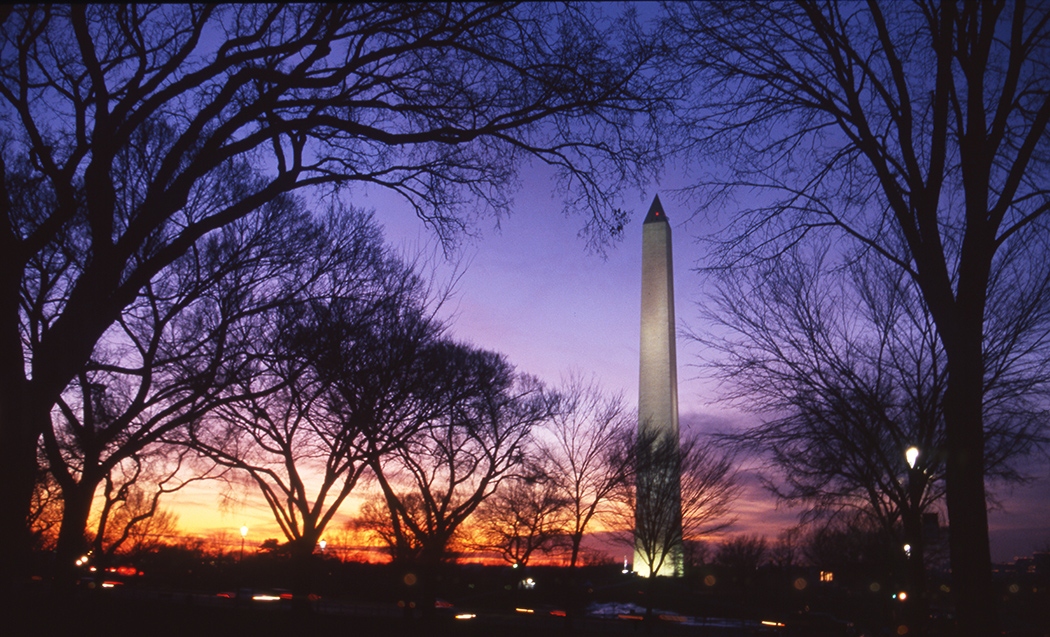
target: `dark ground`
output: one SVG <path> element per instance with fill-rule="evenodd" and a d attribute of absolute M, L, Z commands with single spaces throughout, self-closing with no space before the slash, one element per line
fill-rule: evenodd
<path fill-rule="evenodd" d="M 405 567 L 317 560 L 311 566 L 307 585 L 315 597 L 308 603 L 252 601 L 254 591 L 286 591 L 298 572 L 288 563 L 260 558 L 224 562 L 206 557 L 158 561 L 156 554 L 138 573 L 110 588 L 101 588 L 100 581 L 85 577 L 71 594 L 59 595 L 45 576 L 20 583 L 1 596 L 0 635 L 169 636 L 189 637 L 347 635 L 391 637 L 430 635 L 559 637 L 563 635 L 694 635 L 703 637 L 895 635 L 901 608 L 888 594 L 836 579 L 833 584 L 820 584 L 815 572 L 763 570 L 742 578 L 719 570 L 703 570 L 680 580 L 657 580 L 655 588 L 621 571 L 619 565 L 585 567 L 573 574 L 560 567 L 532 567 L 519 571 L 508 567 L 449 564 L 433 576 L 433 593 L 440 602 L 422 617 L 423 598 L 420 581 Z M 1044 576 L 1002 576 L 1001 615 L 1010 637 L 1050 637 L 1050 581 Z M 596 607 L 643 608 L 649 596 L 665 618 L 645 624 L 630 610 L 615 610 L 600 617 L 583 613 Z M 951 620 L 945 609 L 946 595 L 935 595 L 937 581 L 931 581 L 931 607 L 942 616 L 929 635 L 952 635 Z M 766 628 L 757 622 L 768 619 L 784 623 Z M 521 587 L 525 579 L 536 581 L 531 591 Z M 570 627 L 562 613 L 576 614 Z M 455 619 L 456 614 L 475 614 L 471 619 Z M 414 607 L 409 618 L 404 607 Z"/>
<path fill-rule="evenodd" d="M 639 621 L 578 618 L 570 628 L 564 618 L 541 614 L 526 615 L 509 612 L 485 612 L 470 620 L 457 620 L 451 614 L 425 619 L 396 617 L 397 608 L 377 607 L 370 611 L 359 607 L 348 613 L 316 611 L 300 614 L 290 608 L 242 608 L 212 604 L 188 597 L 156 600 L 135 599 L 116 595 L 80 596 L 73 602 L 60 608 L 46 597 L 32 595 L 24 599 L 18 610 L 19 620 L 10 615 L 6 627 L 24 627 L 3 631 L 5 635 L 30 635 L 51 636 L 80 635 L 186 637 L 341 635 L 392 637 L 430 635 L 532 637 L 547 637 L 627 634 L 737 636 L 758 634 L 750 630 L 687 627 L 667 622 L 658 622 L 648 629 Z"/>

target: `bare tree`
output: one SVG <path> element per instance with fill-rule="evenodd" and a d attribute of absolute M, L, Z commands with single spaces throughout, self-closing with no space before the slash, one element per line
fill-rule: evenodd
<path fill-rule="evenodd" d="M 481 503 L 474 513 L 471 525 L 477 539 L 474 544 L 478 550 L 497 552 L 503 560 L 517 567 L 526 567 L 533 553 L 549 551 L 557 539 L 565 533 L 566 514 L 569 503 L 559 497 L 560 489 L 549 480 L 508 479 L 488 498 Z"/>
<path fill-rule="evenodd" d="M 604 395 L 596 383 L 588 383 L 578 376 L 572 376 L 561 390 L 558 408 L 547 423 L 536 431 L 535 438 L 543 473 L 557 489 L 558 497 L 565 501 L 569 522 L 567 533 L 571 547 L 570 568 L 576 567 L 582 542 L 589 525 L 607 513 L 617 489 L 626 481 L 631 470 L 631 455 L 622 448 L 635 426 L 634 418 L 626 409 L 621 396 L 611 397 Z"/>
<path fill-rule="evenodd" d="M 194 431 L 192 444 L 198 451 L 221 465 L 245 474 L 263 496 L 287 540 L 290 553 L 298 558 L 309 557 L 328 523 L 356 484 L 363 468 L 360 456 L 346 438 L 352 438 L 353 433 L 344 433 L 319 404 L 317 386 L 297 379 L 298 369 L 284 374 L 270 370 L 269 374 L 256 376 L 253 385 L 260 395 L 241 400 L 213 412 L 208 422 Z M 275 391 L 267 383 L 281 386 Z"/>
<path fill-rule="evenodd" d="M 414 535 L 402 533 L 395 525 L 396 519 L 391 514 L 385 497 L 380 493 L 366 500 L 361 506 L 353 522 L 356 528 L 370 534 L 374 540 L 378 540 L 395 563 L 410 564 L 418 562 L 423 550 L 422 540 Z M 426 515 L 421 496 L 412 492 L 397 496 L 404 510 L 404 515 L 425 525 Z M 451 555 L 462 539 L 461 529 L 457 529 L 450 537 L 446 546 L 446 554 Z"/>
<path fill-rule="evenodd" d="M 783 569 L 789 569 L 800 564 L 801 540 L 802 528 L 799 526 L 783 529 L 769 548 L 769 562 L 774 566 Z"/>
<path fill-rule="evenodd" d="M 180 490 L 193 482 L 213 477 L 209 467 L 202 472 L 198 470 L 188 449 L 159 444 L 130 457 L 108 473 L 104 480 L 95 525 L 94 538 L 91 543 L 91 551 L 99 562 L 105 563 L 118 552 L 140 553 L 161 544 L 160 534 L 174 535 L 177 516 L 160 507 L 161 497 Z M 184 475 L 183 470 L 189 468 L 190 476 Z M 155 514 L 163 516 L 154 521 Z"/>
<path fill-rule="evenodd" d="M 501 355 L 456 344 L 447 351 L 445 368 L 451 373 L 462 374 L 472 390 L 451 404 L 448 409 L 387 455 L 373 460 L 370 467 L 385 499 L 390 531 L 395 543 L 395 557 L 413 562 L 420 570 L 425 612 L 432 608 L 434 570 L 446 559 L 450 541 L 483 501 L 492 495 L 505 479 L 527 475 L 526 452 L 532 428 L 550 416 L 556 402 L 535 379 L 518 374 Z"/>
<path fill-rule="evenodd" d="M 35 476 L 36 446 L 59 396 L 83 370 L 101 338 L 154 277 L 216 229 L 304 189 L 329 188 L 320 194 L 366 182 L 401 193 L 449 241 L 467 224 L 464 210 L 506 211 L 516 170 L 529 159 L 550 165 L 560 177 L 569 207 L 589 210 L 590 236 L 602 239 L 621 230 L 623 218 L 610 208 L 621 186 L 637 179 L 656 158 L 658 146 L 645 117 L 658 103 L 639 70 L 649 57 L 631 21 L 601 23 L 588 7 L 537 5 L 390 4 L 231 6 L 26 5 L 4 12 L 0 66 L 0 141 L 5 159 L 0 167 L 0 389 L 0 530 L 5 539 L 1 568 L 9 573 L 28 548 L 27 518 Z"/>
<path fill-rule="evenodd" d="M 723 436 L 728 441 L 768 459 L 773 476 L 765 476 L 766 486 L 782 500 L 803 506 L 802 523 L 850 512 L 865 516 L 884 534 L 888 545 L 908 545 L 912 570 L 910 593 L 918 605 L 923 599 L 924 566 L 923 515 L 937 507 L 943 497 L 944 445 L 943 401 L 948 379 L 945 355 L 930 317 L 912 280 L 880 261 L 862 257 L 839 269 L 829 268 L 824 250 L 810 258 L 793 249 L 753 270 L 725 274 L 708 315 L 713 335 L 701 338 L 715 358 L 709 363 L 726 384 L 726 398 L 764 417 L 761 424 Z M 985 409 L 987 477 L 1019 481 L 1018 463 L 1046 442 L 1045 410 L 1035 397 L 1046 394 L 1047 375 L 1029 369 L 1022 393 L 989 377 Z M 988 360 L 1013 358 L 1033 340 L 1025 331 L 1040 323 L 1010 322 L 1014 338 L 999 334 L 999 344 L 990 343 Z M 914 448 L 920 453 L 910 467 L 904 450 Z M 913 621 L 921 623 L 921 611 Z M 1045 326 L 1035 333 L 1047 334 Z"/>
<path fill-rule="evenodd" d="M 39 550 L 53 550 L 56 543 L 62 519 L 62 510 L 61 489 L 48 469 L 46 457 L 41 448 L 40 453 L 39 467 L 31 504 L 30 514 L 27 522 L 33 538 L 33 548 Z"/>
<path fill-rule="evenodd" d="M 686 547 L 698 548 L 707 535 L 727 528 L 733 521 L 727 517 L 739 488 L 731 454 L 722 452 L 698 435 L 691 435 L 682 442 L 650 429 L 630 436 L 623 450 L 631 457 L 631 469 L 626 480 L 618 487 L 610 520 L 619 542 L 629 547 L 634 555 L 634 571 L 647 576 L 646 621 L 653 621 L 653 592 L 660 569 L 680 558 L 683 563 L 675 565 L 675 574 L 680 576 L 686 557 Z M 643 499 L 636 494 L 643 489 L 648 491 Z"/>
<path fill-rule="evenodd" d="M 769 458 L 772 468 L 782 479 L 767 478 L 766 485 L 780 498 L 805 506 L 803 522 L 848 509 L 860 510 L 891 535 L 912 505 L 905 483 L 905 449 L 912 445 L 921 448 L 920 467 L 926 480 L 918 513 L 941 497 L 943 429 L 941 404 L 946 381 L 944 357 L 931 321 L 907 280 L 892 272 L 875 273 L 859 265 L 846 272 L 826 273 L 822 254 L 812 264 L 792 251 L 751 272 L 729 273 L 723 278 L 707 319 L 713 322 L 712 335 L 699 337 L 712 351 L 711 367 L 725 383 L 725 398 L 763 416 L 764 423 L 724 437 L 731 442 Z"/>
<path fill-rule="evenodd" d="M 189 443 L 204 456 L 247 477 L 261 492 L 297 559 L 307 558 L 371 461 L 383 456 L 443 410 L 451 397 L 445 384 L 443 328 L 433 317 L 424 280 L 384 251 L 370 221 L 360 227 L 358 259 L 337 262 L 315 297 L 301 297 L 279 308 L 279 316 L 253 338 L 253 371 L 226 390 L 229 397 L 191 428 Z"/>
<path fill-rule="evenodd" d="M 682 444 L 680 453 L 683 536 L 684 540 L 698 540 L 705 536 L 725 530 L 735 522 L 735 518 L 731 517 L 732 507 L 740 491 L 734 454 L 720 448 L 698 436 L 687 438 Z"/>
<path fill-rule="evenodd" d="M 714 563 L 738 574 L 738 576 L 748 577 L 767 561 L 769 554 L 769 546 L 765 537 L 756 535 L 741 534 L 724 541 L 719 546 L 714 558 Z"/>
<path fill-rule="evenodd" d="M 106 553 L 111 556 L 118 553 L 137 556 L 154 551 L 159 546 L 169 543 L 178 536 L 178 516 L 170 510 L 159 507 L 159 493 L 164 493 L 163 489 L 148 494 L 136 480 L 125 492 L 121 500 L 110 510 L 105 528 L 100 525 L 95 541 L 96 546 L 101 546 Z"/>
<path fill-rule="evenodd" d="M 988 537 L 983 409 L 987 366 L 983 351 L 990 298 L 1000 283 L 993 273 L 1008 253 L 1025 254 L 1014 266 L 1037 258 L 1044 248 L 1050 189 L 1050 78 L 1045 70 L 1050 48 L 1050 9 L 1021 1 L 958 4 L 952 0 L 854 4 L 800 0 L 757 7 L 743 1 L 671 5 L 660 31 L 667 35 L 668 64 L 678 64 L 697 89 L 679 121 L 687 153 L 711 168 L 699 191 L 714 196 L 704 206 L 730 201 L 721 195 L 750 194 L 723 246 L 724 264 L 764 257 L 815 234 L 844 235 L 908 274 L 916 283 L 931 314 L 946 357 L 948 376 L 945 392 L 946 501 L 951 522 L 952 588 L 964 634 L 985 635 L 997 632 Z"/>
<path fill-rule="evenodd" d="M 427 289 L 417 275 L 380 249 L 368 260 L 348 265 L 328 279 L 327 295 L 282 307 L 279 319 L 267 326 L 255 341 L 253 373 L 231 389 L 232 399 L 220 405 L 190 430 L 190 444 L 207 458 L 243 476 L 261 493 L 288 542 L 281 548 L 297 565 L 292 583 L 293 605 L 300 613 L 310 611 L 306 599 L 313 571 L 308 564 L 322 535 L 367 470 L 401 446 L 414 433 L 448 411 L 448 404 L 461 394 L 462 373 L 448 366 L 447 343 L 440 338 L 442 327 L 432 316 Z"/>
<path fill-rule="evenodd" d="M 724 438 L 769 457 L 786 479 L 769 485 L 779 497 L 807 506 L 804 521 L 846 508 L 859 509 L 892 536 L 901 518 L 916 517 L 943 496 L 944 428 L 942 403 L 947 384 L 946 358 L 931 317 L 912 281 L 879 261 L 862 257 L 836 269 L 827 265 L 828 254 L 822 250 L 809 257 L 794 249 L 753 270 L 725 273 L 705 318 L 713 327 L 706 335 L 694 334 L 712 353 L 707 364 L 725 383 L 724 399 L 767 417 L 764 423 Z M 1040 298 L 1040 313 L 1029 311 L 1024 321 L 1001 321 L 1005 330 L 991 332 L 986 356 L 992 366 L 986 385 L 986 475 L 1008 481 L 1024 480 L 1018 464 L 1047 443 L 1044 405 L 1050 379 L 1042 370 L 1014 366 L 1000 377 L 1001 362 L 1044 350 L 1048 328 L 1046 314 L 1050 278 L 1030 290 Z M 921 502 L 911 502 L 906 479 L 905 450 L 913 445 L 921 452 L 916 464 L 923 481 Z"/>
<path fill-rule="evenodd" d="M 65 571 L 85 549 L 85 529 L 100 485 L 106 484 L 99 525 L 104 530 L 110 506 L 123 499 L 131 477 L 138 477 L 147 456 L 156 456 L 164 443 L 184 438 L 178 430 L 201 419 L 210 410 L 235 398 L 238 381 L 251 372 L 245 363 L 255 347 L 250 341 L 258 323 L 265 323 L 280 305 L 312 295 L 336 264 L 345 267 L 368 256 L 376 237 L 367 217 L 358 213 L 331 213 L 326 221 L 317 222 L 299 206 L 275 207 L 262 214 L 230 224 L 171 265 L 146 286 L 137 301 L 125 307 L 115 325 L 100 339 L 87 366 L 59 397 L 53 425 L 42 432 L 49 469 L 62 490 L 63 520 L 56 548 L 56 561 Z M 200 463 L 195 466 L 196 476 L 180 475 L 178 462 L 172 462 L 164 478 L 152 482 L 167 485 L 155 495 L 181 488 L 176 486 L 208 475 L 209 470 Z M 31 324 L 34 332 L 46 331 L 46 317 L 36 313 Z M 94 547 L 100 556 L 105 552 L 100 544 Z M 98 532 L 97 543 L 107 536 Z M 181 452 L 169 456 L 181 459 Z"/>
<path fill-rule="evenodd" d="M 633 470 L 618 494 L 617 526 L 624 530 L 620 535 L 623 542 L 636 548 L 635 556 L 643 560 L 642 567 L 648 570 L 638 572 L 657 573 L 681 548 L 683 541 L 700 541 L 707 535 L 723 530 L 734 522 L 728 516 L 739 489 L 732 454 L 721 451 L 710 442 L 694 434 L 682 441 L 678 449 L 668 450 L 668 444 L 678 444 L 661 436 L 655 441 L 644 439 L 637 441 Z M 638 512 L 636 492 L 640 489 L 648 489 L 645 511 Z M 680 481 L 666 478 L 671 466 L 680 474 Z M 668 528 L 681 528 L 681 535 L 667 533 Z"/>

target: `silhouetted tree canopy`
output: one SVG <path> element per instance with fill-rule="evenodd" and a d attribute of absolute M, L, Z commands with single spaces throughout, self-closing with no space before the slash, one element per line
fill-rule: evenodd
<path fill-rule="evenodd" d="M 984 476 L 985 336 L 992 296 L 1004 286 L 1026 279 L 1025 264 L 1045 256 L 1050 195 L 1050 74 L 1050 10 L 1042 3 L 932 1 L 847 3 L 800 0 L 759 5 L 748 2 L 671 4 L 659 32 L 666 35 L 667 65 L 678 65 L 693 90 L 675 125 L 685 153 L 703 167 L 695 193 L 699 210 L 729 208 L 733 218 L 720 251 L 723 266 L 766 258 L 812 236 L 845 237 L 862 250 L 876 253 L 914 280 L 934 321 L 946 358 L 948 378 L 944 396 L 946 501 L 950 519 L 953 586 L 962 634 L 985 635 L 996 632 Z"/>
<path fill-rule="evenodd" d="M 622 228 L 622 216 L 613 209 L 620 187 L 642 176 L 657 158 L 658 145 L 646 118 L 660 102 L 638 70 L 650 59 L 633 23 L 599 20 L 586 5 L 365 4 L 344 5 L 25 5 L 4 12 L 0 71 L 0 354 L 0 533 L 6 541 L 0 568 L 9 573 L 26 551 L 37 442 L 59 397 L 82 371 L 125 308 L 141 300 L 148 285 L 214 231 L 238 219 L 291 204 L 292 194 L 334 195 L 362 182 L 393 190 L 404 197 L 450 242 L 479 211 L 506 211 L 516 172 L 527 160 L 552 166 L 570 208 L 585 210 L 588 233 L 599 244 Z"/>
<path fill-rule="evenodd" d="M 576 375 L 569 378 L 560 391 L 558 405 L 550 420 L 537 430 L 534 437 L 538 464 L 542 473 L 555 489 L 556 497 L 564 502 L 567 534 L 570 546 L 570 567 L 576 567 L 584 534 L 592 523 L 608 515 L 618 489 L 627 481 L 632 470 L 632 458 L 629 452 L 631 435 L 637 423 L 620 396 L 606 396 L 595 381 L 588 382 Z"/>
<path fill-rule="evenodd" d="M 333 210 L 322 220 L 313 218 L 299 206 L 285 206 L 236 221 L 210 235 L 151 281 L 98 343 L 84 370 L 59 398 L 52 425 L 42 432 L 48 467 L 62 491 L 63 521 L 56 548 L 59 564 L 71 564 L 84 550 L 84 532 L 96 495 L 103 495 L 96 543 L 103 541 L 109 510 L 126 496 L 128 489 L 143 489 L 148 482 L 157 486 L 154 497 L 210 475 L 207 463 L 190 463 L 182 451 L 166 448 L 169 443 L 186 440 L 182 430 L 219 406 L 235 399 L 244 379 L 252 373 L 251 359 L 263 334 L 258 327 L 274 319 L 281 307 L 333 292 L 327 283 L 337 266 L 352 270 L 355 263 L 370 262 L 378 236 L 366 216 Z"/>
<path fill-rule="evenodd" d="M 728 440 L 769 460 L 772 474 L 766 483 L 780 498 L 804 506 L 803 522 L 850 510 L 869 516 L 890 537 L 899 536 L 901 517 L 920 515 L 943 498 L 944 444 L 943 398 L 948 380 L 946 358 L 933 322 L 912 279 L 869 254 L 837 268 L 825 248 L 810 254 L 795 248 L 755 268 L 722 273 L 712 304 L 703 313 L 710 330 L 694 336 L 705 344 L 710 369 L 723 381 L 723 398 L 761 416 L 763 423 L 724 436 Z M 987 476 L 1013 482 L 1024 478 L 1019 465 L 1047 440 L 1045 400 L 1048 376 L 1039 370 L 1028 370 L 1022 392 L 998 385 L 999 378 L 989 369 L 985 407 Z M 1032 321 L 1003 323 L 1011 334 L 998 334 L 986 351 L 997 360 L 1017 359 L 1046 338 L 1046 326 Z M 913 445 L 921 451 L 916 465 L 925 484 L 920 502 L 910 501 L 905 450 Z"/>
<path fill-rule="evenodd" d="M 614 527 L 620 530 L 620 540 L 635 549 L 635 557 L 643 562 L 635 565 L 634 570 L 641 573 L 656 573 L 683 554 L 683 541 L 700 541 L 707 535 L 724 530 L 735 521 L 730 516 L 733 504 L 740 490 L 733 453 L 693 433 L 679 441 L 659 433 L 645 432 L 632 437 L 633 444 L 626 448 L 634 452 L 628 477 L 617 489 Z M 636 494 L 643 489 L 647 491 L 646 498 L 639 498 Z M 683 565 L 675 564 L 676 571 Z"/>
<path fill-rule="evenodd" d="M 461 379 L 457 384 L 469 390 L 458 394 L 443 412 L 437 414 L 383 457 L 372 459 L 370 468 L 383 494 L 397 547 L 394 555 L 431 567 L 446 558 L 447 545 L 457 530 L 500 485 L 503 480 L 528 475 L 526 452 L 533 427 L 549 418 L 554 406 L 553 397 L 533 378 L 518 374 L 501 355 L 464 345 L 450 343 L 443 354 L 446 373 Z M 418 553 L 405 553 L 401 547 L 418 546 Z"/>
<path fill-rule="evenodd" d="M 550 481 L 525 478 L 504 481 L 496 491 L 481 503 L 474 513 L 471 524 L 475 534 L 474 547 L 480 550 L 496 552 L 507 563 L 522 567 L 527 566 L 534 553 L 551 551 L 560 536 L 564 534 L 567 520 L 567 502 L 559 497 L 559 489 Z"/>
<path fill-rule="evenodd" d="M 445 407 L 459 388 L 444 385 L 443 358 L 442 325 L 433 318 L 429 289 L 421 277 L 387 251 L 372 218 L 363 214 L 329 212 L 329 227 L 339 231 L 320 235 L 340 248 L 326 258 L 306 258 L 320 270 L 317 277 L 303 279 L 300 272 L 288 273 L 297 290 L 244 330 L 248 345 L 238 352 L 244 372 L 219 389 L 221 398 L 180 438 L 205 457 L 247 480 L 264 498 L 286 538 L 292 556 L 309 557 L 325 529 L 358 482 L 369 461 L 383 455 Z"/>

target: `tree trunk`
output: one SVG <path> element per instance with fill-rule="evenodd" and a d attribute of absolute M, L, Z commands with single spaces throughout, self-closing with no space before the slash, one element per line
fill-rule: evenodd
<path fill-rule="evenodd" d="M 997 633 L 997 614 L 991 576 L 991 562 L 984 471 L 983 393 L 983 372 L 980 338 L 972 345 L 949 356 L 949 380 L 943 401 L 946 425 L 946 501 L 950 524 L 950 550 L 953 594 L 956 606 L 957 634 L 961 636 L 983 637 Z"/>
<path fill-rule="evenodd" d="M 21 284 L 24 265 L 13 230 L 6 222 L 12 213 L 5 166 L 0 160 L 0 217 L 5 223 L 0 230 L 0 486 L 0 600 L 14 600 L 13 594 L 23 588 L 21 580 L 28 575 L 33 539 L 27 524 L 31 506 L 37 468 L 36 449 L 37 431 L 30 416 L 28 386 L 21 328 Z"/>
<path fill-rule="evenodd" d="M 3 586 L 19 588 L 18 583 L 28 575 L 33 547 L 33 538 L 27 522 L 32 500 L 37 469 L 35 429 L 30 426 L 31 420 L 25 413 L 24 404 L 20 397 L 13 396 L 20 391 L 8 385 L 7 395 L 0 399 L 0 485 L 0 532 L 0 580 Z"/>
<path fill-rule="evenodd" d="M 55 571 L 55 589 L 60 597 L 70 597 L 77 583 L 78 569 L 76 562 L 85 552 L 87 548 L 85 532 L 92 505 L 96 482 L 92 481 L 90 487 L 83 480 L 67 490 L 63 487 L 63 515 L 55 551 L 56 566 Z"/>
<path fill-rule="evenodd" d="M 292 613 L 301 617 L 309 615 L 312 611 L 309 596 L 313 591 L 314 581 L 313 577 L 314 565 L 314 547 L 319 534 L 315 532 L 304 532 L 303 536 L 291 544 L 290 551 L 293 567 L 293 573 L 291 585 L 292 599 Z"/>
<path fill-rule="evenodd" d="M 435 537 L 428 546 L 424 546 L 418 566 L 419 570 L 420 599 L 419 604 L 420 615 L 424 620 L 432 621 L 436 618 L 435 608 L 438 592 L 438 580 L 446 554 L 448 539 L 441 537 Z"/>
<path fill-rule="evenodd" d="M 571 550 L 570 569 L 574 570 L 576 568 L 581 545 L 582 543 L 582 533 L 576 533 L 571 536 Z"/>
<path fill-rule="evenodd" d="M 4 587 L 0 593 L 21 589 L 23 579 L 29 576 L 34 541 L 28 523 L 38 466 L 36 454 L 40 420 L 33 412 L 31 398 L 23 370 L 13 374 L 10 360 L 2 360 L 0 366 L 4 371 L 0 383 L 0 442 L 0 490 L 0 586 Z"/>

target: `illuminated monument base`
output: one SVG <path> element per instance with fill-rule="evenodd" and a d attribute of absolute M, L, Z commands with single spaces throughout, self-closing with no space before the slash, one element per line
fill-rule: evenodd
<path fill-rule="evenodd" d="M 679 434 L 671 230 L 659 199 L 655 197 L 643 225 L 643 237 L 639 409 L 639 439 L 636 493 L 634 571 L 641 575 L 678 576 L 683 574 L 684 558 L 682 540 L 680 477 L 678 460 Z"/>

